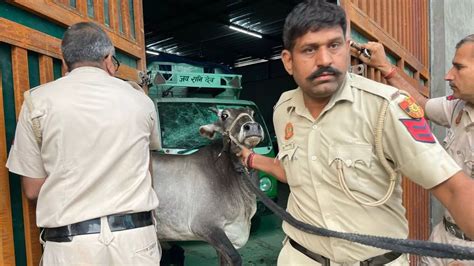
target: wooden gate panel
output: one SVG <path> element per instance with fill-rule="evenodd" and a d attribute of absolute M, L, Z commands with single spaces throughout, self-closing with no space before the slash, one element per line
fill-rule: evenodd
<path fill-rule="evenodd" d="M 67 26 L 82 21 L 93 21 L 103 26 L 117 49 L 117 56 L 122 63 L 117 76 L 123 79 L 137 80 L 137 70 L 145 70 L 145 53 L 143 29 L 142 0 L 93 0 L 93 17 L 88 10 L 88 0 L 76 0 L 77 5 L 72 7 L 69 0 L 7 0 L 8 3 L 0 2 L 0 8 L 4 8 L 0 14 L 0 44 L 1 52 L 6 56 L 0 56 L 0 90 L 2 94 L 0 98 L 0 132 L 0 146 L 3 166 L 7 158 L 7 151 L 13 136 L 15 125 L 15 119 L 19 114 L 23 100 L 23 93 L 32 87 L 49 82 L 65 74 L 65 69 L 61 65 L 60 37 Z M 0 176 L 0 228 L 1 232 L 0 251 L 0 265 L 38 265 L 41 257 L 41 246 L 39 242 L 39 231 L 36 226 L 35 207 L 35 202 L 27 200 L 20 190 L 19 177 L 13 174 L 9 174 L 8 169 L 2 166 Z M 1 83 L 2 65 L 9 70 L 3 72 L 8 78 Z M 123 22 L 119 23 L 117 11 L 120 12 Z M 106 20 L 105 15 L 106 10 L 108 15 Z"/>
<path fill-rule="evenodd" d="M 87 0 L 76 0 L 77 6 L 76 8 L 51 0 L 37 0 L 33 1 L 27 0 L 9 0 L 7 1 L 24 9 L 41 15 L 62 25 L 69 26 L 78 22 L 89 20 L 103 25 L 108 34 L 117 48 L 126 53 L 132 56 L 137 60 L 139 68 L 143 70 L 146 68 L 145 63 L 145 51 L 143 38 L 136 38 L 131 35 L 131 28 L 129 5 L 128 0 L 109 0 L 110 19 L 118 17 L 118 11 L 122 18 L 123 33 L 120 31 L 120 27 L 118 19 L 114 19 L 111 27 L 105 24 L 103 16 L 95 17 L 96 14 L 103 14 L 104 5 L 102 1 L 94 1 L 94 17 L 90 18 L 87 13 Z M 143 28 L 142 17 L 141 1 L 134 0 L 133 3 L 134 18 L 138 23 L 133 23 L 134 27 L 134 31 L 138 36 L 144 32 Z M 98 12 L 95 10 L 101 10 Z"/>
<path fill-rule="evenodd" d="M 428 15 L 428 0 L 341 0 L 341 4 L 348 15 L 351 24 L 351 28 L 369 40 L 381 42 L 386 48 L 387 54 L 392 57 L 400 70 L 399 73 L 425 96 L 429 95 L 428 85 L 429 79 L 429 59 L 428 34 L 429 30 Z M 403 202 L 407 210 L 406 216 L 410 227 L 409 238 L 416 239 L 427 239 L 429 235 L 429 192 L 404 177 L 402 185 L 404 191 Z M 386 83 L 379 71 L 369 67 L 367 71 L 367 77 L 380 82 Z M 417 265 L 420 259 L 416 256 L 411 256 L 411 265 Z M 354 58 L 351 63 L 357 64 L 362 62 Z"/>

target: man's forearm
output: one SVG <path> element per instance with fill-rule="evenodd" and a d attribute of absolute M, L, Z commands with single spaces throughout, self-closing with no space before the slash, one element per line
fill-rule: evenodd
<path fill-rule="evenodd" d="M 395 71 L 389 79 L 387 79 L 388 84 L 401 90 L 403 90 L 409 93 L 422 108 L 425 109 L 426 103 L 429 100 L 423 95 L 406 80 L 398 71 L 400 71 L 397 66 Z M 392 71 L 395 66 L 391 66 L 391 67 L 388 71 L 386 67 L 382 69 L 382 68 L 378 69 L 380 70 L 382 75 L 386 76 Z"/>
<path fill-rule="evenodd" d="M 255 154 L 252 159 L 251 167 L 254 169 L 260 170 L 269 174 L 273 176 L 279 180 L 280 182 L 287 183 L 286 174 L 284 169 L 279 160 L 275 158 L 272 158 L 257 154 Z"/>
<path fill-rule="evenodd" d="M 22 185 L 25 195 L 28 199 L 33 200 L 37 199 L 38 196 L 42 186 L 47 178 L 34 178 L 23 176 L 21 180 L 22 180 Z"/>
<path fill-rule="evenodd" d="M 391 64 L 387 57 L 383 46 L 381 43 L 373 42 L 369 42 L 364 44 L 358 44 L 363 48 L 368 49 L 371 53 L 371 58 L 366 57 L 358 53 L 354 53 L 361 61 L 369 66 L 374 68 L 380 71 L 382 75 L 387 81 L 390 85 L 395 87 L 401 90 L 407 91 L 417 102 L 420 106 L 424 109 L 428 99 L 425 97 L 402 76 L 399 68 Z M 355 50 L 353 48 L 353 53 Z"/>
<path fill-rule="evenodd" d="M 448 210 L 453 217 L 457 225 L 467 234 L 469 238 L 474 239 L 474 204 L 472 204 L 474 196 L 474 179 L 469 178 L 461 171 L 460 171 L 446 181 L 432 189 L 433 193 Z"/>

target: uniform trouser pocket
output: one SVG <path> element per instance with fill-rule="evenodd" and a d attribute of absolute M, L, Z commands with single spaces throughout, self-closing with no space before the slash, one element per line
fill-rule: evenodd
<path fill-rule="evenodd" d="M 158 266 L 161 258 L 162 252 L 161 246 L 157 238 L 155 227 L 156 226 L 152 225 L 147 227 L 143 228 L 143 232 L 139 233 L 144 237 L 142 242 L 138 245 L 136 247 L 135 251 L 135 255 L 138 259 L 137 263 L 141 261 L 141 263 L 149 265 L 154 265 L 155 262 Z"/>

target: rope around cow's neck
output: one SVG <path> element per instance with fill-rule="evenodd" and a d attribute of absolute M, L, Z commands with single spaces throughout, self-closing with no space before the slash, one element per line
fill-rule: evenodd
<path fill-rule="evenodd" d="M 259 197 L 262 202 L 280 218 L 299 230 L 312 234 L 321 236 L 338 238 L 370 246 L 402 253 L 406 253 L 441 258 L 449 258 L 465 260 L 474 260 L 474 249 L 472 248 L 455 245 L 450 245 L 431 242 L 427 241 L 402 239 L 367 235 L 352 233 L 345 233 L 317 227 L 300 221 L 295 218 L 284 210 L 269 198 L 259 189 L 258 185 L 253 183 L 250 174 L 246 168 L 244 172 L 246 182 L 250 189 Z"/>

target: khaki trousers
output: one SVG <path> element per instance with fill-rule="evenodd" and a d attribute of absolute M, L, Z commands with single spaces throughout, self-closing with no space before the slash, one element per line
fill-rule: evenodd
<path fill-rule="evenodd" d="M 282 250 L 280 252 L 278 259 L 277 266 L 317 266 L 321 264 L 308 257 L 299 251 L 293 248 L 289 242 L 285 239 Z M 385 265 L 396 266 L 408 266 L 409 262 L 408 255 L 402 254 L 399 258 Z M 359 262 L 347 264 L 348 263 L 337 263 L 331 262 L 330 266 L 360 266 Z"/>
<path fill-rule="evenodd" d="M 471 247 L 474 248 L 474 241 L 466 241 L 458 238 L 454 236 L 450 233 L 445 230 L 443 222 L 442 221 L 434 227 L 429 240 L 433 242 Z M 427 266 L 448 266 L 446 265 L 455 266 L 474 266 L 474 261 L 460 261 L 452 259 L 444 259 L 429 257 L 422 257 L 420 265 Z"/>
<path fill-rule="evenodd" d="M 154 225 L 122 231 L 110 232 L 107 222 L 102 222 L 101 233 L 95 234 L 75 236 L 71 242 L 54 242 L 50 241 L 42 242 L 44 249 L 41 265 L 47 266 L 52 265 L 159 265 L 161 256 L 161 248 L 157 240 L 156 231 Z"/>

